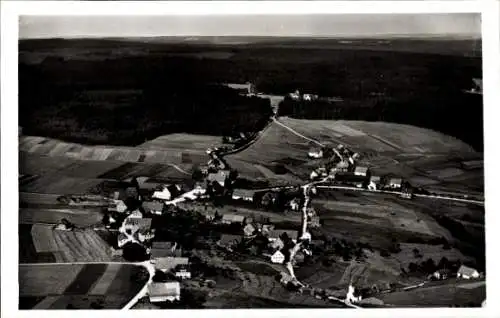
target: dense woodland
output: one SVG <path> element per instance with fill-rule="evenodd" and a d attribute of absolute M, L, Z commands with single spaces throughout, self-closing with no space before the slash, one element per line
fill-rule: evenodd
<path fill-rule="evenodd" d="M 297 103 L 285 100 L 280 108 L 280 114 L 300 118 L 379 120 L 415 125 L 436 130 L 458 137 L 478 150 L 482 150 L 482 96 L 464 94 L 461 90 L 471 88 L 473 77 L 481 77 L 481 59 L 456 55 L 415 53 L 376 50 L 298 47 L 241 46 L 187 45 L 94 41 L 87 43 L 82 41 L 21 41 L 19 70 L 21 123 L 27 133 L 39 134 L 91 143 L 135 144 L 162 134 L 177 132 L 228 135 L 241 131 L 255 132 L 264 126 L 271 113 L 268 101 L 255 98 L 246 98 L 216 84 L 226 82 L 241 83 L 252 81 L 260 92 L 282 95 L 298 89 L 305 93 L 342 98 L 344 102 L 330 103 L 323 102 Z M 449 41 L 433 41 L 430 46 L 449 46 Z"/>

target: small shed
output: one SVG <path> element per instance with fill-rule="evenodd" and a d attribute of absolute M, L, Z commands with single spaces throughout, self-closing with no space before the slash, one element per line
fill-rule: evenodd
<path fill-rule="evenodd" d="M 163 283 L 159 282 L 153 282 L 148 286 L 148 290 L 149 298 L 151 302 L 162 302 L 169 301 L 171 302 L 180 300 L 180 282 L 167 282 Z"/>
<path fill-rule="evenodd" d="M 285 257 L 283 253 L 279 251 L 276 251 L 271 257 L 271 262 L 274 263 L 279 264 L 283 264 Z"/>

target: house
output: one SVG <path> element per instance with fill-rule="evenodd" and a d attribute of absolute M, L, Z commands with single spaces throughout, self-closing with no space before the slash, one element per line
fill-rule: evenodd
<path fill-rule="evenodd" d="M 142 218 L 143 216 L 143 214 L 138 210 L 134 210 L 134 211 L 130 213 L 127 217 L 128 218 Z"/>
<path fill-rule="evenodd" d="M 445 269 L 441 269 L 436 271 L 431 275 L 431 279 L 440 280 L 444 280 L 450 277 L 450 271 Z"/>
<path fill-rule="evenodd" d="M 219 184 L 220 186 L 224 187 L 226 179 L 229 178 L 230 171 L 228 170 L 220 170 L 215 173 L 209 173 L 207 177 L 207 181 L 210 183 L 214 183 L 215 182 Z"/>
<path fill-rule="evenodd" d="M 375 190 L 379 189 L 381 181 L 381 180 L 380 176 L 371 176 L 369 182 L 368 189 L 371 190 Z"/>
<path fill-rule="evenodd" d="M 403 182 L 401 178 L 391 178 L 388 183 L 388 187 L 392 189 L 401 189 L 402 185 Z"/>
<path fill-rule="evenodd" d="M 273 250 L 280 250 L 284 248 L 285 244 L 283 240 L 279 238 L 274 240 L 269 240 L 269 247 Z"/>
<path fill-rule="evenodd" d="M 180 282 L 168 282 L 162 283 L 158 282 L 154 282 L 148 285 L 148 290 L 149 300 L 152 302 L 162 302 L 169 301 L 171 302 L 176 301 L 180 301 Z"/>
<path fill-rule="evenodd" d="M 144 229 L 140 229 L 140 230 L 136 232 L 138 241 L 141 242 L 143 242 L 151 240 L 155 237 L 155 230 Z"/>
<path fill-rule="evenodd" d="M 187 268 L 183 266 L 178 266 L 178 267 L 175 271 L 175 277 L 177 277 L 181 279 L 191 279 L 191 273 L 188 268 Z"/>
<path fill-rule="evenodd" d="M 186 257 L 161 257 L 153 259 L 151 261 L 154 265 L 156 270 L 159 270 L 164 272 L 168 272 L 173 270 L 177 268 L 177 266 L 181 265 L 185 265 L 185 266 L 189 265 L 189 259 Z"/>
<path fill-rule="evenodd" d="M 121 213 L 125 212 L 127 210 L 127 206 L 124 202 L 123 200 L 113 200 L 113 205 L 108 209 L 111 211 L 115 211 Z"/>
<path fill-rule="evenodd" d="M 120 227 L 120 232 L 124 232 L 128 229 L 130 230 L 132 234 L 133 234 L 140 230 L 149 230 L 151 227 L 152 218 L 126 218 L 123 223 L 121 229 Z"/>
<path fill-rule="evenodd" d="M 169 201 L 179 196 L 182 192 L 182 188 L 178 185 L 169 185 L 167 186 L 163 186 L 162 190 L 160 191 L 155 191 L 153 194 L 152 198 L 162 200 Z"/>
<path fill-rule="evenodd" d="M 338 162 L 335 167 L 337 172 L 346 172 L 349 167 L 349 162 L 345 160 L 341 160 L 343 161 Z"/>
<path fill-rule="evenodd" d="M 297 198 L 295 198 L 289 202 L 290 209 L 293 211 L 299 211 L 300 206 L 299 201 L 299 199 Z"/>
<path fill-rule="evenodd" d="M 358 176 L 364 176 L 364 177 L 368 176 L 369 172 L 369 171 L 368 167 L 358 166 L 357 166 L 354 171 L 354 174 Z"/>
<path fill-rule="evenodd" d="M 256 227 L 252 224 L 246 224 L 244 228 L 243 229 L 244 234 L 246 237 L 254 235 L 254 234 L 256 231 Z"/>
<path fill-rule="evenodd" d="M 161 242 L 155 241 L 157 242 L 153 242 L 150 253 L 152 258 L 173 257 L 181 257 L 182 255 L 182 249 L 177 246 L 177 243 L 167 242 Z"/>
<path fill-rule="evenodd" d="M 121 232 L 118 236 L 118 241 L 117 245 L 120 249 L 121 248 L 125 245 L 130 241 L 132 240 L 130 236 L 126 234 L 122 233 Z"/>
<path fill-rule="evenodd" d="M 163 202 L 155 201 L 147 201 L 142 203 L 142 206 L 145 212 L 148 213 L 161 215 L 163 210 L 164 204 Z"/>
<path fill-rule="evenodd" d="M 276 251 L 271 257 L 270 259 L 272 263 L 281 264 L 283 264 L 285 257 L 283 253 L 279 251 Z"/>
<path fill-rule="evenodd" d="M 476 270 L 472 268 L 462 265 L 459 269 L 457 273 L 457 278 L 469 279 L 474 278 L 479 278 L 480 276 L 479 272 Z"/>
<path fill-rule="evenodd" d="M 255 193 L 256 192 L 252 190 L 242 189 L 234 189 L 233 192 L 232 197 L 234 200 L 238 200 L 240 199 L 246 201 L 253 202 Z"/>
<path fill-rule="evenodd" d="M 242 240 L 242 236 L 240 235 L 222 234 L 221 237 L 217 243 L 218 243 L 218 245 L 226 247 L 230 247 L 237 244 Z"/>
<path fill-rule="evenodd" d="M 243 224 L 245 217 L 240 215 L 232 214 L 224 214 L 222 218 L 222 223 L 225 224 L 234 224 L 236 223 Z"/>
<path fill-rule="evenodd" d="M 269 231 L 268 237 L 270 241 L 274 241 L 280 239 L 286 232 L 286 234 L 292 241 L 296 242 L 296 241 L 298 237 L 298 231 L 294 230 L 276 229 Z"/>
<path fill-rule="evenodd" d="M 311 148 L 308 153 L 308 156 L 309 158 L 318 159 L 323 157 L 323 150 L 319 148 Z"/>

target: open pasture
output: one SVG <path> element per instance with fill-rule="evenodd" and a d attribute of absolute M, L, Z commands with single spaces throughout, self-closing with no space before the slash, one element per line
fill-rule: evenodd
<path fill-rule="evenodd" d="M 98 179 L 77 178 L 61 176 L 56 172 L 44 175 L 27 184 L 21 186 L 19 191 L 53 194 L 79 194 L 86 193 L 91 188 L 102 182 L 102 180 Z"/>
<path fill-rule="evenodd" d="M 174 149 L 179 152 L 185 149 L 189 149 L 191 151 L 197 152 L 205 154 L 206 149 L 220 145 L 222 141 L 220 136 L 197 135 L 191 134 L 170 134 L 155 138 L 140 145 L 136 148 L 145 149 L 149 149 L 154 150 L 154 149 L 175 151 Z"/>
<path fill-rule="evenodd" d="M 384 294 L 377 296 L 387 304 L 400 307 L 420 307 L 424 306 L 429 307 L 447 307 L 461 305 L 479 307 L 486 297 L 486 286 L 484 285 L 473 288 L 460 288 L 466 283 L 455 281 L 451 281 L 441 285 L 435 286 L 423 287 L 408 291 L 403 291 Z"/>

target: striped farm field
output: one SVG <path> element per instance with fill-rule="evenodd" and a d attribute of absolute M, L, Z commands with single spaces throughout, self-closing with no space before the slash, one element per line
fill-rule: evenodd
<path fill-rule="evenodd" d="M 217 146 L 221 144 L 221 137 L 217 136 L 200 135 L 186 134 L 171 134 L 169 135 L 161 136 L 154 139 L 141 144 L 138 148 L 145 149 L 162 149 L 171 150 L 178 149 L 176 150 L 189 149 L 195 151 L 205 153 L 206 148 Z"/>
<path fill-rule="evenodd" d="M 75 178 L 62 176 L 56 173 L 46 174 L 36 179 L 31 182 L 20 187 L 20 191 L 29 192 L 34 192 L 52 194 L 79 194 L 86 193 L 91 188 L 102 182 L 102 180 L 98 179 Z"/>
<path fill-rule="evenodd" d="M 136 275 L 140 272 L 144 273 L 146 269 L 140 266 L 110 263 L 112 264 L 101 263 L 103 264 L 87 264 L 83 265 L 67 264 L 38 264 L 19 265 L 19 286 L 20 308 L 25 309 L 91 309 L 95 308 L 112 309 L 120 309 L 143 287 L 149 275 L 144 275 L 140 278 Z"/>
<path fill-rule="evenodd" d="M 56 262 L 62 263 L 67 262 L 104 262 L 111 260 L 111 251 L 109 246 L 97 233 L 90 229 L 69 231 L 54 230 L 52 226 L 48 225 L 36 224 L 31 227 L 31 234 L 34 247 L 36 253 L 52 253 Z"/>
<path fill-rule="evenodd" d="M 79 227 L 84 227 L 94 225 L 100 223 L 102 219 L 102 215 L 99 209 L 52 209 L 30 208 L 20 208 L 19 213 L 19 223 L 22 224 L 45 223 L 55 224 L 60 222 L 64 218 Z"/>

